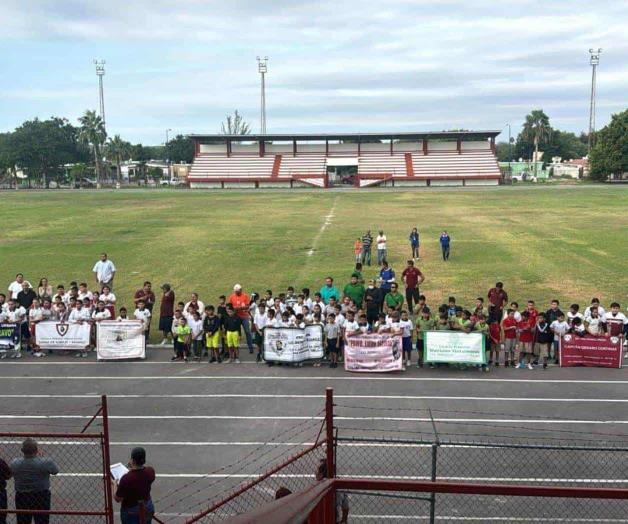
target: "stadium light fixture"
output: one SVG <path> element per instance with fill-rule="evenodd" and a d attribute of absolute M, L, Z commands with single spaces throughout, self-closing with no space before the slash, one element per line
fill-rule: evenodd
<path fill-rule="evenodd" d="M 594 137 L 596 125 L 595 121 L 596 105 L 596 69 L 599 64 L 600 56 L 602 49 L 600 48 L 597 49 L 589 48 L 590 58 L 590 64 L 592 68 L 592 79 L 591 84 L 590 105 L 589 126 L 588 143 L 588 153 L 590 154 L 594 141 Z"/>
<path fill-rule="evenodd" d="M 268 70 L 267 64 L 268 60 L 268 57 L 260 58 L 258 55 L 256 58 L 258 65 L 258 71 L 261 75 L 261 79 L 260 120 L 260 130 L 261 134 L 266 134 L 266 106 L 265 83 L 265 76 Z"/>
<path fill-rule="evenodd" d="M 106 128 L 105 121 L 104 92 L 103 85 L 103 77 L 105 74 L 105 60 L 100 60 L 94 59 L 93 61 L 99 81 L 99 96 L 100 112 L 100 116 L 103 122 L 103 127 Z"/>

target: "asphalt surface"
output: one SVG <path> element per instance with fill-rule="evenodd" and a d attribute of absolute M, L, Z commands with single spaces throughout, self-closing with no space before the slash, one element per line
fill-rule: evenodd
<path fill-rule="evenodd" d="M 153 347 L 143 362 L 96 362 L 93 354 L 86 360 L 60 356 L 0 362 L 0 431 L 80 431 L 93 413 L 102 393 L 109 396 L 112 462 L 127 462 L 131 447 L 143 445 L 159 476 L 152 493 L 159 513 L 166 521 L 179 522 L 206 506 L 209 501 L 239 483 L 253 478 L 272 464 L 314 443 L 321 426 L 326 386 L 334 388 L 336 423 L 340 440 L 337 453 L 338 475 L 427 479 L 431 478 L 432 444 L 438 437 L 437 479 L 605 487 L 628 487 L 625 470 L 628 465 L 628 373 L 627 369 L 563 368 L 524 370 L 497 368 L 486 374 L 473 369 L 410 369 L 398 374 L 349 374 L 340 368 L 269 366 L 255 363 L 245 350 L 242 364 L 171 363 L 169 349 Z M 496 522 L 628 522 L 628 502 L 603 502 L 460 496 L 438 496 L 436 508 L 439 521 Z M 427 522 L 429 501 L 400 498 L 401 494 L 350 494 L 352 522 Z M 48 454 L 75 455 L 64 458 L 68 474 L 92 480 L 99 474 L 94 458 L 82 461 L 74 448 L 49 442 Z M 279 484 L 295 488 L 313 480 L 313 462 L 304 460 L 285 475 L 259 487 L 257 495 L 270 498 Z M 592 451 L 546 449 L 531 447 L 498 447 L 502 445 L 559 445 L 612 447 L 617 449 Z M 18 445 L 4 443 L 0 448 L 6 453 L 17 453 Z M 464 447 L 451 444 L 458 441 L 470 444 Z"/>

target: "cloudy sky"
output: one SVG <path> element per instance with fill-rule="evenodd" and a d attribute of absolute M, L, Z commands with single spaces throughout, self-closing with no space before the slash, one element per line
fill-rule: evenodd
<path fill-rule="evenodd" d="M 396 0 L 392 2 L 361 1 L 193 0 L 0 0 L 0 69 L 0 131 L 11 130 L 25 119 L 63 115 L 74 121 L 85 109 L 99 106 L 93 58 L 106 59 L 105 94 L 108 131 L 132 141 L 156 144 L 164 141 L 167 127 L 174 133 L 217 133 L 225 114 L 237 108 L 253 123 L 253 131 L 259 131 L 259 79 L 255 57 L 268 55 L 267 104 L 268 132 L 309 132 L 427 131 L 456 128 L 503 129 L 509 121 L 515 133 L 530 108 L 542 107 L 549 115 L 553 126 L 578 132 L 587 128 L 590 81 L 589 47 L 603 47 L 599 72 L 598 128 L 606 123 L 612 113 L 628 108 L 628 2 L 567 0 L 498 2 L 485 0 L 452 1 Z"/>

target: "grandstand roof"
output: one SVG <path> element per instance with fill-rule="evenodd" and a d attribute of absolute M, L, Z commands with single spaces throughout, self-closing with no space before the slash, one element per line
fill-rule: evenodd
<path fill-rule="evenodd" d="M 287 134 L 264 134 L 236 135 L 212 134 L 190 134 L 189 138 L 200 140 L 223 141 L 227 140 L 234 141 L 289 141 L 322 140 L 405 140 L 440 139 L 455 139 L 459 138 L 469 140 L 484 140 L 495 137 L 500 134 L 501 130 L 479 130 L 475 131 L 442 131 L 420 132 L 374 133 L 309 133 Z"/>

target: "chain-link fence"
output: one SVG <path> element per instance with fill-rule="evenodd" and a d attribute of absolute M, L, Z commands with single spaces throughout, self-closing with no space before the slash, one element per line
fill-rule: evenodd
<path fill-rule="evenodd" d="M 159 521 L 173 524 L 210 523 L 252 511 L 274 500 L 277 496 L 304 491 L 316 482 L 316 476 L 322 460 L 326 463 L 328 434 L 324 408 L 306 420 L 278 432 L 272 438 L 247 452 L 236 461 L 188 482 L 176 486 L 162 497 L 154 501 Z"/>
<path fill-rule="evenodd" d="M 63 433 L 52 432 L 55 424 L 46 432 L 45 422 L 34 424 L 29 420 L 21 423 L 20 431 L 0 432 L 0 458 L 4 463 L 3 475 L 6 479 L 6 495 L 7 509 L 0 507 L 0 517 L 8 513 L 8 522 L 17 515 L 52 516 L 50 521 L 71 524 L 101 523 L 108 524 L 113 522 L 109 468 L 108 433 L 106 418 L 106 401 L 104 400 L 87 424 L 79 423 L 74 428 L 66 427 Z M 25 425 L 36 426 L 39 431 L 21 431 Z M 45 480 L 46 475 L 42 472 L 48 472 L 49 478 Z"/>
<path fill-rule="evenodd" d="M 354 478 L 467 483 L 478 484 L 604 488 L 628 488 L 628 480 L 625 473 L 628 462 L 628 448 L 616 446 L 580 446 L 516 443 L 395 439 L 343 436 L 341 431 L 336 440 L 336 472 L 338 478 Z M 366 521 L 396 522 L 416 515 L 416 522 L 429 522 L 464 519 L 473 522 L 512 521 L 533 522 L 627 522 L 628 501 L 602 501 L 563 498 L 495 497 L 476 495 L 442 494 L 438 495 L 394 492 L 368 492 L 348 492 L 352 515 Z M 607 520 L 585 520 L 596 518 Z"/>

